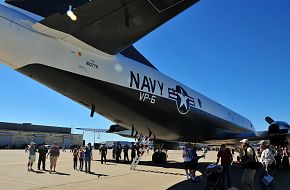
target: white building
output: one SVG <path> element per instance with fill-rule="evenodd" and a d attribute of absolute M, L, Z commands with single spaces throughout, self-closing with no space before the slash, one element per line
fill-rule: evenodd
<path fill-rule="evenodd" d="M 48 144 L 56 143 L 60 146 L 65 145 L 68 149 L 72 144 L 80 146 L 83 144 L 83 134 L 71 134 L 71 128 L 57 127 L 50 126 L 34 125 L 27 123 L 20 124 L 16 123 L 8 123 L 0 122 L 0 148 L 10 147 L 13 148 L 24 148 L 25 145 L 30 144 L 30 142 L 35 142 L 37 147 L 38 146 L 43 143 Z"/>

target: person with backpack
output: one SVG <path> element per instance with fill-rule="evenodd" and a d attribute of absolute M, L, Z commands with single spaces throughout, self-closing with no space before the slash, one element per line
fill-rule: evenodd
<path fill-rule="evenodd" d="M 225 144 L 222 144 L 220 150 L 217 155 L 217 163 L 215 164 L 218 164 L 221 157 L 221 164 L 223 167 L 222 173 L 223 185 L 225 185 L 226 178 L 227 180 L 227 188 L 228 188 L 232 187 L 231 178 L 231 165 L 233 161 L 233 157 L 229 148 L 227 148 Z"/>
<path fill-rule="evenodd" d="M 259 161 L 262 163 L 263 167 L 261 168 L 260 185 L 261 190 L 267 190 L 269 186 L 269 189 L 272 190 L 274 189 L 274 183 L 273 179 L 267 186 L 262 180 L 264 177 L 265 176 L 269 175 L 273 177 L 273 172 L 275 169 L 275 158 L 273 153 L 269 148 L 269 144 L 267 141 L 263 140 L 262 139 L 259 143 L 261 152 L 261 156 Z"/>
<path fill-rule="evenodd" d="M 254 190 L 254 180 L 256 172 L 256 157 L 254 149 L 250 146 L 250 143 L 248 139 L 244 139 L 239 142 L 241 142 L 241 146 L 243 150 L 243 152 L 241 160 L 241 166 L 243 167 L 243 171 L 241 177 L 241 189 L 244 190 Z"/>

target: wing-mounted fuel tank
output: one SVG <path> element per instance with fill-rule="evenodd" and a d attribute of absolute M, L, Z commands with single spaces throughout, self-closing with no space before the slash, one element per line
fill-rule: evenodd
<path fill-rule="evenodd" d="M 266 117 L 265 119 L 268 124 L 269 122 L 268 133 L 269 139 L 271 144 L 277 146 L 283 146 L 283 147 L 288 145 L 288 143 L 287 136 L 290 135 L 290 127 L 288 123 L 281 121 L 275 121 L 271 118 L 270 117 Z"/>

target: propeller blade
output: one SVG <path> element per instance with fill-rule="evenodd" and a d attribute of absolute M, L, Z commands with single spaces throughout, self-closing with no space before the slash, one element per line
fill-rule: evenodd
<path fill-rule="evenodd" d="M 269 124 L 271 124 L 275 121 L 270 117 L 268 115 L 265 119 L 265 121 Z"/>

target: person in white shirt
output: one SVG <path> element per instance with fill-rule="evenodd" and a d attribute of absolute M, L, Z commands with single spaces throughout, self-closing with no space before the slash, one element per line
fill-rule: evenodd
<path fill-rule="evenodd" d="M 191 162 L 192 158 L 191 153 L 191 147 L 190 149 L 189 145 L 185 145 L 185 148 L 183 150 L 184 168 L 186 173 L 187 179 L 189 179 L 193 176 L 191 176 L 192 171 L 190 170 L 192 170 L 192 166 Z"/>
<path fill-rule="evenodd" d="M 275 158 L 273 152 L 270 150 L 268 141 L 262 140 L 259 142 L 260 148 L 262 153 L 261 154 L 260 160 L 259 160 L 263 165 L 260 178 L 260 186 L 261 190 L 266 190 L 268 189 L 273 190 L 274 188 L 274 180 L 272 180 L 270 184 L 268 186 L 263 182 L 261 180 L 264 176 L 269 175 L 271 175 L 273 178 L 273 171 L 275 168 Z"/>

